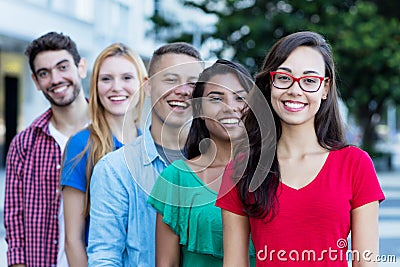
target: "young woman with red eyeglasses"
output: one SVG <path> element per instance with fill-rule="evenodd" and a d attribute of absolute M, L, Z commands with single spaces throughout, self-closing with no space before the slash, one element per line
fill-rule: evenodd
<path fill-rule="evenodd" d="M 247 254 L 250 232 L 257 254 L 257 266 L 348 266 L 348 260 L 353 261 L 353 266 L 378 266 L 371 261 L 378 255 L 378 205 L 384 198 L 372 161 L 368 154 L 359 148 L 346 144 L 338 106 L 338 92 L 335 81 L 335 67 L 330 47 L 321 35 L 313 32 L 298 32 L 280 39 L 272 48 L 265 58 L 264 64 L 256 78 L 256 83 L 262 95 L 271 107 L 276 145 L 265 141 L 275 139 L 264 135 L 272 133 L 261 129 L 259 118 L 266 117 L 269 111 L 268 107 L 258 107 L 256 93 L 249 97 L 249 108 L 244 120 L 250 146 L 242 146 L 238 151 L 238 156 L 224 174 L 223 182 L 216 205 L 223 209 L 224 239 L 224 266 L 248 266 Z M 267 156 L 271 158 L 271 168 L 258 162 L 264 162 Z M 348 247 L 347 240 L 351 231 L 351 253 L 347 253 Z"/>

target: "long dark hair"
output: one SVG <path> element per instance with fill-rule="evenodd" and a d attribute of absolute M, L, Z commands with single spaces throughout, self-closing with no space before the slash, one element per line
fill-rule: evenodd
<path fill-rule="evenodd" d="M 191 159 L 202 154 L 200 150 L 207 149 L 207 143 L 202 143 L 201 146 L 206 145 L 200 149 L 200 144 L 204 140 L 210 138 L 209 130 L 207 128 L 204 120 L 200 118 L 202 106 L 201 105 L 201 99 L 203 96 L 204 90 L 207 83 L 211 78 L 217 75 L 232 74 L 236 76 L 244 89 L 248 92 L 252 89 L 254 85 L 253 80 L 248 70 L 238 63 L 229 61 L 224 59 L 219 59 L 211 66 L 207 68 L 201 73 L 199 78 L 195 85 L 193 92 L 192 109 L 193 107 L 193 119 L 185 145 L 184 150 L 188 159 Z"/>
<path fill-rule="evenodd" d="M 300 46 L 304 46 L 311 47 L 319 51 L 323 56 L 325 64 L 325 76 L 329 78 L 330 82 L 329 93 L 326 100 L 323 100 L 319 109 L 315 116 L 314 126 L 319 144 L 324 148 L 331 150 L 336 150 L 346 146 L 342 122 L 340 117 L 338 103 L 339 94 L 336 85 L 336 78 L 334 62 L 330 46 L 320 34 L 313 32 L 306 31 L 304 32 L 297 32 L 282 38 L 274 45 L 266 56 L 261 70 L 256 77 L 256 84 L 259 89 L 271 108 L 271 87 L 270 72 L 276 70 L 288 57 L 294 50 Z M 235 171 L 237 182 L 237 186 L 239 197 L 248 216 L 253 217 L 271 219 L 275 216 L 279 206 L 277 199 L 280 177 L 279 163 L 277 159 L 276 146 L 268 146 L 262 145 L 263 136 L 260 131 L 259 123 L 253 110 L 249 108 L 244 116 L 244 120 L 249 142 L 249 147 L 245 148 L 239 148 L 238 153 L 246 153 L 247 159 L 243 174 L 239 174 Z M 250 184 L 260 160 L 260 155 L 267 150 L 273 157 L 270 170 L 265 172 L 265 176 L 261 184 L 254 192 L 250 192 Z M 280 119 L 273 109 L 271 109 L 274 121 L 275 127 L 276 140 L 279 140 L 282 130 Z M 249 105 L 257 100 L 255 97 L 249 96 Z M 237 160 L 237 164 L 244 164 L 243 161 Z M 260 177 L 253 177 L 259 179 Z"/>

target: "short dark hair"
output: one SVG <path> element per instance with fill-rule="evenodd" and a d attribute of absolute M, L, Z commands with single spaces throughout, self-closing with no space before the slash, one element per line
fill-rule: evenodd
<path fill-rule="evenodd" d="M 34 62 L 35 59 L 38 54 L 44 51 L 54 51 L 65 50 L 69 52 L 72 56 L 77 67 L 81 59 L 81 57 L 79 53 L 75 42 L 68 36 L 61 33 L 49 32 L 32 41 L 30 45 L 25 49 L 25 54 L 29 59 L 29 63 L 31 70 L 35 75 Z"/>
<path fill-rule="evenodd" d="M 168 44 L 167 44 L 160 47 L 156 50 L 153 53 L 152 57 L 150 61 L 148 71 L 150 77 L 154 74 L 154 69 L 156 64 L 163 55 L 168 54 L 181 54 L 189 56 L 194 58 L 198 60 L 198 61 L 202 61 L 201 55 L 200 54 L 198 50 L 193 46 L 188 43 L 182 42 L 176 42 Z"/>

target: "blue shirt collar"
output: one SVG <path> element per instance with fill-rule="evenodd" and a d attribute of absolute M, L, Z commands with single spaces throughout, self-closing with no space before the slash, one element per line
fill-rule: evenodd
<path fill-rule="evenodd" d="M 156 147 L 155 143 L 150 130 L 151 126 L 151 124 L 149 127 L 144 130 L 142 137 L 141 148 L 142 158 L 144 165 L 148 165 L 150 164 L 158 158 L 163 162 L 166 167 L 167 165 L 166 163 L 159 154 Z"/>

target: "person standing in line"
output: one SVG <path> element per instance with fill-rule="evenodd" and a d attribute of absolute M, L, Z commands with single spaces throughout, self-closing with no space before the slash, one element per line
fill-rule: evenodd
<path fill-rule="evenodd" d="M 65 151 L 64 160 L 61 176 L 61 185 L 63 189 L 64 213 L 66 234 L 65 245 L 68 261 L 70 267 L 88 266 L 86 251 L 88 230 L 90 220 L 88 216 L 90 207 L 89 194 L 90 179 L 94 165 L 106 154 L 121 147 L 141 134 L 139 127 L 144 98 L 143 83 L 147 77 L 147 71 L 141 57 L 125 45 L 120 43 L 114 43 L 104 49 L 98 56 L 94 64 L 91 80 L 89 103 L 89 109 L 91 124 L 85 129 L 70 138 Z"/>
<path fill-rule="evenodd" d="M 6 159 L 6 182 L 4 220 L 6 232 L 6 240 L 8 244 L 7 259 L 9 266 L 28 266 L 32 267 L 55 266 L 68 266 L 64 249 L 63 217 L 58 190 L 59 186 L 59 179 L 63 150 L 69 137 L 86 127 L 89 121 L 88 106 L 82 88 L 82 79 L 86 77 L 87 72 L 85 60 L 80 56 L 75 43 L 70 37 L 61 33 L 50 32 L 32 41 L 25 53 L 28 57 L 34 83 L 50 103 L 50 108 L 13 139 Z"/>
<path fill-rule="evenodd" d="M 101 159 L 94 167 L 90 187 L 90 197 L 91 201 L 88 249 L 88 258 L 89 266 L 143 266 L 148 267 L 155 266 L 155 234 L 156 212 L 147 202 L 148 195 L 157 177 L 171 161 L 184 157 L 182 153 L 182 149 L 187 137 L 187 125 L 192 115 L 192 111 L 189 101 L 191 97 L 194 84 L 203 69 L 203 64 L 199 52 L 192 46 L 186 43 L 171 43 L 160 47 L 154 52 L 149 64 L 149 78 L 145 83 L 146 94 L 150 96 L 152 108 L 151 113 L 151 125 L 133 142 L 116 151 L 111 152 Z"/>
<path fill-rule="evenodd" d="M 256 114 L 249 109 L 244 119 L 250 140 L 249 159 L 243 175 L 239 175 L 234 171 L 226 172 L 216 205 L 223 209 L 225 266 L 249 266 L 242 258 L 248 250 L 249 236 L 250 231 L 257 254 L 257 266 L 349 266 L 346 258 L 348 236 L 351 230 L 351 249 L 360 253 L 360 259 L 354 258 L 352 266 L 378 266 L 373 257 L 378 256 L 378 212 L 379 204 L 384 198 L 372 161 L 368 154 L 359 148 L 346 144 L 338 107 L 338 92 L 336 87 L 334 62 L 330 47 L 326 41 L 320 34 L 313 32 L 297 32 L 282 38 L 272 47 L 265 59 L 264 64 L 256 79 L 256 84 L 272 108 L 275 124 L 277 144 L 271 168 L 258 188 L 251 188 L 251 180 L 261 178 L 254 176 L 264 148 L 259 146 L 262 137 L 256 126 Z M 238 180 L 236 187 L 225 186 Z M 369 251 L 370 261 L 362 256 Z M 238 157 L 232 164 L 241 164 Z M 246 153 L 244 149 L 239 149 L 239 153 Z"/>
<path fill-rule="evenodd" d="M 154 186 L 148 201 L 157 210 L 156 239 L 156 266 L 163 267 L 181 266 L 186 267 L 218 267 L 223 265 L 223 254 L 222 221 L 221 210 L 215 206 L 215 202 L 224 170 L 232 156 L 233 149 L 244 131 L 244 126 L 241 120 L 242 114 L 246 106 L 245 100 L 249 91 L 253 88 L 252 78 L 248 71 L 240 64 L 220 59 L 202 72 L 193 92 L 193 119 L 185 147 L 187 159 L 175 161 L 163 171 Z M 255 266 L 254 250 L 253 252 L 253 266 Z"/>

